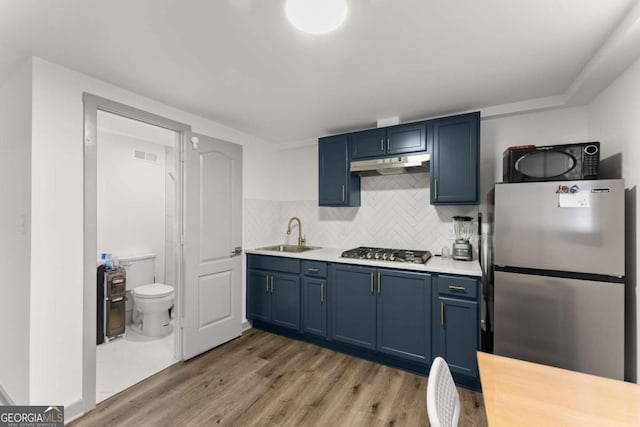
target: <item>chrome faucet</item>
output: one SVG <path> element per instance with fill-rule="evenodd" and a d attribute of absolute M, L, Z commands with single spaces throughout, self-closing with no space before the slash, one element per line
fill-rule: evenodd
<path fill-rule="evenodd" d="M 305 245 L 305 238 L 302 234 L 302 231 L 301 220 L 297 217 L 294 216 L 289 220 L 287 228 L 287 235 L 291 235 L 291 227 L 292 223 L 294 220 L 298 222 L 298 231 L 299 229 L 298 238 L 298 246 L 301 247 Z"/>

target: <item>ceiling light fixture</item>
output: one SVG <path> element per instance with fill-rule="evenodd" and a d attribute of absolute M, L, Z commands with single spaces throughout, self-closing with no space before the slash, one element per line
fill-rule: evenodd
<path fill-rule="evenodd" d="M 287 0 L 285 7 L 286 15 L 291 24 L 299 30 L 307 33 L 316 34 L 322 34 L 330 32 L 336 29 L 345 21 L 348 9 L 346 0 Z"/>

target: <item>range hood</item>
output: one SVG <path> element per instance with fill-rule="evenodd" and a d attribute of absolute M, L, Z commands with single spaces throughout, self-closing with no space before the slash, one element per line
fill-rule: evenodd
<path fill-rule="evenodd" d="M 428 172 L 429 168 L 430 154 L 418 154 L 378 159 L 372 159 L 350 162 L 350 173 L 363 176 L 388 175 L 410 173 Z"/>

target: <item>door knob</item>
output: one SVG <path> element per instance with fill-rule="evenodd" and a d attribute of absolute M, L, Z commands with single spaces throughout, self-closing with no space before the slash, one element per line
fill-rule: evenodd
<path fill-rule="evenodd" d="M 236 247 L 230 252 L 230 256 L 236 256 L 241 255 L 242 251 L 242 249 L 239 245 L 238 247 Z"/>

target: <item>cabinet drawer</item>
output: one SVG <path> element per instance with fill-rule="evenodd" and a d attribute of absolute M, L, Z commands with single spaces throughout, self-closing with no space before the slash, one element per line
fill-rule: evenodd
<path fill-rule="evenodd" d="M 327 277 L 327 265 L 325 262 L 313 261 L 303 261 L 303 274 L 308 276 L 323 277 Z"/>
<path fill-rule="evenodd" d="M 248 257 L 248 269 L 259 269 L 263 270 L 284 272 L 298 274 L 300 273 L 300 260 L 298 259 L 273 256 L 253 255 L 249 254 Z"/>
<path fill-rule="evenodd" d="M 460 297 L 476 298 L 478 294 L 478 280 L 474 278 L 464 277 L 460 276 L 440 275 L 438 278 L 438 290 L 440 295 L 448 295 Z"/>

